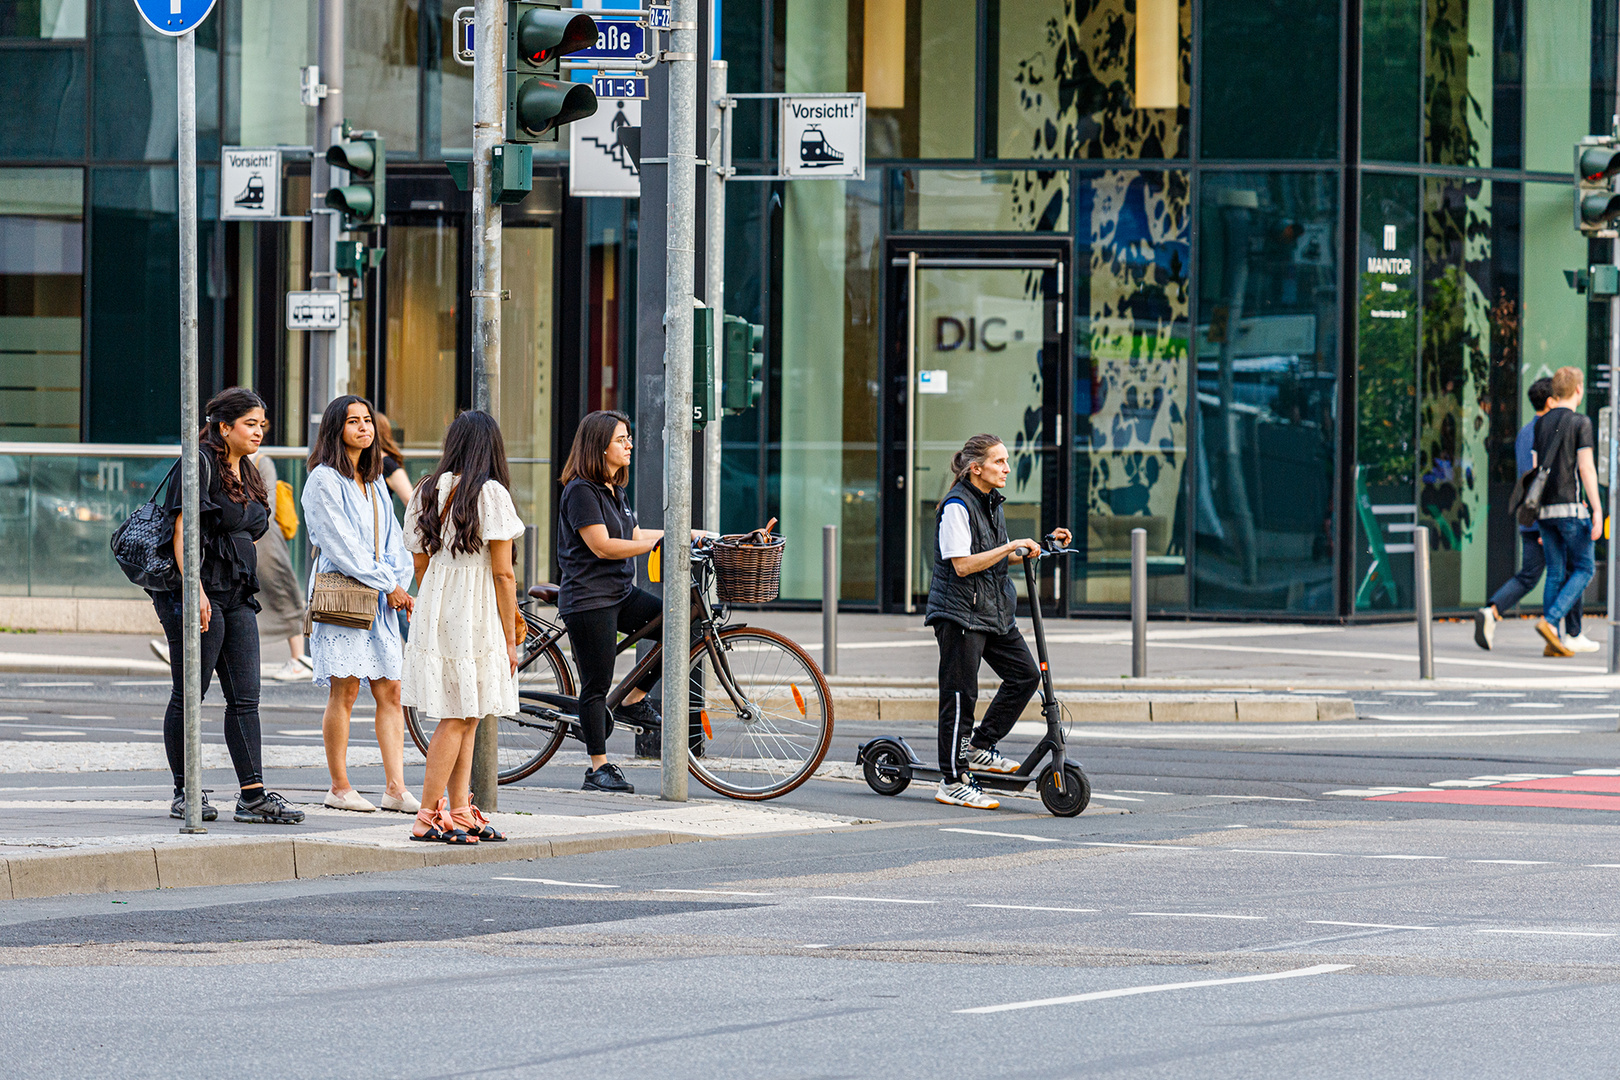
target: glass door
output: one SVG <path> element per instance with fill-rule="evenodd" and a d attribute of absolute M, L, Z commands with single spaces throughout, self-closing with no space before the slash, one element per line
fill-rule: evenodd
<path fill-rule="evenodd" d="M 891 547 L 902 554 L 888 568 L 901 587 L 885 591 L 908 612 L 919 609 L 928 591 L 933 566 L 935 508 L 954 482 L 951 459 L 970 436 L 985 431 L 999 436 L 1008 448 L 1012 473 L 1005 490 L 1004 512 L 1010 536 L 1038 538 L 1058 522 L 1061 463 L 1058 456 L 1061 389 L 1063 260 L 1056 254 L 1023 258 L 983 258 L 911 251 L 892 258 L 898 303 L 894 355 L 903 367 L 896 372 L 898 415 L 891 417 L 891 454 L 899 514 L 890 513 Z M 1050 578 L 1042 588 L 1046 603 L 1055 598 Z M 1015 577 L 1024 596 L 1022 574 Z"/>

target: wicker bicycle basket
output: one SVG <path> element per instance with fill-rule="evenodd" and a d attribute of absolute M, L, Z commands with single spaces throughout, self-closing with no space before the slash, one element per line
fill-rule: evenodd
<path fill-rule="evenodd" d="M 722 536 L 713 545 L 712 552 L 719 601 L 729 604 L 759 604 L 774 601 L 780 593 L 781 564 L 785 545 L 784 537 L 757 531 L 752 533 Z"/>

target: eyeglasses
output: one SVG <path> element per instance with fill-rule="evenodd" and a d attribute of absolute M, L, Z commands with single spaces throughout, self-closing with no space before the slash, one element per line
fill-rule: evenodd
<path fill-rule="evenodd" d="M 622 445 L 628 447 L 634 444 L 630 436 L 626 435 L 627 436 L 616 436 L 610 441 L 613 443 Z"/>

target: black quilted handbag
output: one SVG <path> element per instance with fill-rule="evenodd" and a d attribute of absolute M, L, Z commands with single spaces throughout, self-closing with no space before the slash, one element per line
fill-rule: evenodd
<path fill-rule="evenodd" d="M 158 501 L 165 487 L 175 482 L 180 464 L 176 462 L 149 500 L 136 509 L 114 532 L 111 539 L 111 550 L 120 567 L 132 583 L 144 589 L 161 592 L 180 588 L 181 578 L 173 553 L 174 521 Z"/>

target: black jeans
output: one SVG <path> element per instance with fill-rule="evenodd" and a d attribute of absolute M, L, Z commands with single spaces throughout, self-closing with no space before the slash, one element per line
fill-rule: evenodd
<path fill-rule="evenodd" d="M 208 595 L 212 610 L 208 629 L 201 634 L 201 690 L 204 697 L 216 670 L 225 699 L 224 736 L 241 787 L 259 785 L 263 782 L 260 718 L 260 643 L 254 605 L 238 593 Z M 182 793 L 184 784 L 183 653 L 183 621 L 180 591 L 153 594 L 154 606 L 167 638 L 171 657 L 172 693 L 164 717 L 165 748 L 177 795 Z"/>
<path fill-rule="evenodd" d="M 1008 734 L 1040 684 L 1039 670 L 1017 626 L 1002 635 L 971 631 L 954 622 L 942 621 L 934 625 L 940 650 L 939 679 L 940 692 L 938 750 L 941 770 L 947 780 L 955 780 L 961 772 L 961 738 L 969 733 L 972 746 L 988 749 Z M 974 729 L 974 715 L 978 694 L 978 673 L 981 659 L 1003 680 L 981 723 Z"/>
<path fill-rule="evenodd" d="M 612 686 L 618 633 L 631 634 L 645 627 L 662 613 L 662 601 L 645 590 L 635 589 L 617 605 L 569 614 L 563 617 L 570 638 L 574 660 L 581 679 L 579 713 L 588 752 L 592 755 L 606 754 L 607 724 L 606 698 Z M 649 692 L 661 675 L 660 663 L 654 665 L 636 686 Z"/>

